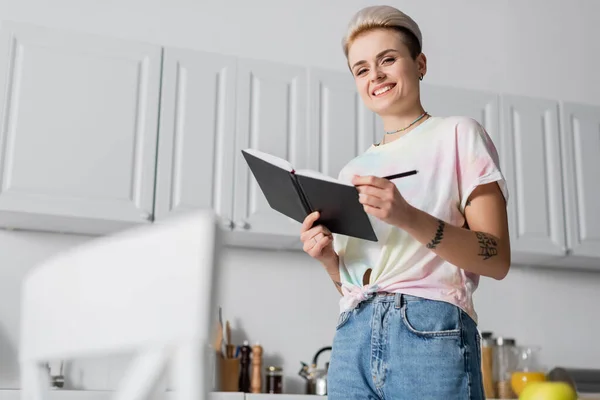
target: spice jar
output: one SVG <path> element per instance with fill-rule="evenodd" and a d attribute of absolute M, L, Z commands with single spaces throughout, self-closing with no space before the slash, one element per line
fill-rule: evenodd
<path fill-rule="evenodd" d="M 515 369 L 517 364 L 517 359 L 515 349 L 516 341 L 511 338 L 496 337 L 496 343 L 494 355 L 494 379 L 496 383 L 496 394 L 499 398 L 506 399 L 516 399 L 517 397 L 513 391 L 511 385 L 511 379 L 512 373 Z"/>
<path fill-rule="evenodd" d="M 266 368 L 266 393 L 273 394 L 283 394 L 283 372 L 282 367 L 270 366 Z"/>

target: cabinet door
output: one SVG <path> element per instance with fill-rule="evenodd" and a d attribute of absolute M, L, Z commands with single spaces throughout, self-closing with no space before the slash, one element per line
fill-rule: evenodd
<path fill-rule="evenodd" d="M 310 141 L 309 162 L 311 168 L 333 177 L 337 178 L 340 171 L 348 162 L 363 152 L 383 136 L 383 130 L 376 129 L 376 122 L 380 118 L 365 107 L 356 89 L 354 81 L 349 72 L 339 72 L 316 69 L 309 69 L 309 137 Z M 376 132 L 380 134 L 377 138 Z"/>
<path fill-rule="evenodd" d="M 97 234 L 152 220 L 161 57 L 161 47 L 115 39 L 70 33 L 22 24 L 4 22 L 0 31 L 0 108 L 2 128 L 0 132 L 0 225 L 6 227 Z"/>
<path fill-rule="evenodd" d="M 501 166 L 503 166 L 501 146 L 502 147 L 499 129 L 499 100 L 497 94 L 471 90 L 425 84 L 421 84 L 421 97 L 423 108 L 433 116 L 449 117 L 447 116 L 464 116 L 472 118 L 479 122 L 486 130 L 492 139 L 501 157 Z"/>
<path fill-rule="evenodd" d="M 514 96 L 503 96 L 501 100 L 503 124 L 506 142 L 504 152 L 506 157 L 505 174 L 509 189 L 509 224 L 514 262 L 541 262 L 566 254 L 564 231 L 564 214 L 558 126 L 558 105 L 555 101 Z"/>
<path fill-rule="evenodd" d="M 562 107 L 563 115 L 562 141 L 564 149 L 566 216 L 567 214 L 567 244 L 572 255 L 577 257 L 590 258 L 589 262 L 597 267 L 600 263 L 600 126 L 600 107 L 595 106 L 566 103 Z"/>
<path fill-rule="evenodd" d="M 213 208 L 221 217 L 224 225 L 231 223 L 233 203 L 233 178 L 234 132 L 236 65 L 235 58 L 216 54 L 180 49 L 167 48 L 164 53 L 160 126 L 158 156 L 156 202 L 155 209 L 157 221 L 181 212 L 202 208 Z"/>
<path fill-rule="evenodd" d="M 304 68 L 254 60 L 238 60 L 237 105 L 235 160 L 234 219 L 236 232 L 252 232 L 252 235 L 244 235 L 236 237 L 235 244 L 241 244 L 247 238 L 253 246 L 277 246 L 298 236 L 300 227 L 299 223 L 271 209 L 240 151 L 250 147 L 285 159 L 292 163 L 297 170 L 307 166 L 306 127 L 306 72 Z"/>

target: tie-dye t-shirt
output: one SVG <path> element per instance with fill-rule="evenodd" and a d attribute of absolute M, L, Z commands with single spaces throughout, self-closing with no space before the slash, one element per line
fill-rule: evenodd
<path fill-rule="evenodd" d="M 500 169 L 497 151 L 486 131 L 477 121 L 466 117 L 431 117 L 414 129 L 396 140 L 380 145 L 373 145 L 362 154 L 349 162 L 340 172 L 339 179 L 349 183 L 354 175 L 385 176 L 416 169 L 418 174 L 393 180 L 399 191 L 409 204 L 453 225 L 465 226 L 464 208 L 469 196 L 478 185 L 497 182 L 505 198 L 508 199 L 506 184 Z M 390 225 L 374 217 L 369 216 L 379 241 L 373 242 L 334 234 L 334 248 L 339 256 L 343 296 L 340 301 L 340 312 L 351 309 L 374 292 L 385 292 L 400 293 L 449 302 L 459 307 L 477 321 L 477 315 L 473 306 L 472 296 L 479 283 L 479 275 L 468 272 L 444 260 L 403 230 Z M 363 276 L 368 269 L 372 269 L 369 283 L 363 286 Z"/>

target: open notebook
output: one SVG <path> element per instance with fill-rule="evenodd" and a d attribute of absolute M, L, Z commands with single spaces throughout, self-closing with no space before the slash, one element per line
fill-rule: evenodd
<path fill-rule="evenodd" d="M 306 216 L 315 211 L 320 211 L 320 217 L 316 224 L 321 224 L 328 228 L 331 232 L 344 235 L 372 241 L 378 241 L 368 216 L 358 198 L 358 192 L 354 185 L 341 182 L 336 179 L 312 170 L 294 170 L 293 166 L 287 161 L 278 157 L 253 149 L 246 149 L 241 152 L 271 208 L 301 223 L 303 222 Z"/>

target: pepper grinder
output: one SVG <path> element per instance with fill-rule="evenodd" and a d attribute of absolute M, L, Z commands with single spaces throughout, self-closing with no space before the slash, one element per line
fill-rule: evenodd
<path fill-rule="evenodd" d="M 250 357 L 251 349 L 247 340 L 245 340 L 242 347 L 240 348 L 241 358 L 241 367 L 239 379 L 239 392 L 249 393 L 250 389 Z"/>
<path fill-rule="evenodd" d="M 259 343 L 256 343 L 256 345 L 252 347 L 252 370 L 251 389 L 251 393 L 262 393 L 262 378 L 261 374 L 262 366 L 262 356 L 263 350 Z"/>

